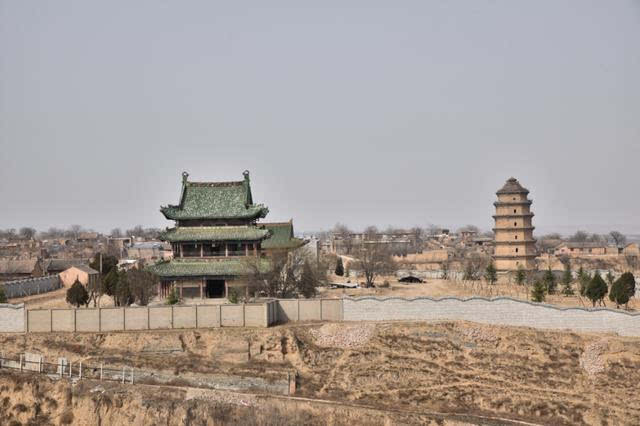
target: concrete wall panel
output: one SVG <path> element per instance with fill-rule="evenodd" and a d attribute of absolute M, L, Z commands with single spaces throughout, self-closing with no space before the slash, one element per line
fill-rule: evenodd
<path fill-rule="evenodd" d="M 28 310 L 28 332 L 47 332 L 51 331 L 51 314 L 50 310 Z"/>
<path fill-rule="evenodd" d="M 52 327 L 52 331 L 57 332 L 71 332 L 75 331 L 75 314 L 73 309 L 53 309 L 51 313 Z"/>
<path fill-rule="evenodd" d="M 220 305 L 199 305 L 197 311 L 197 322 L 198 328 L 220 327 Z"/>
<path fill-rule="evenodd" d="M 342 321 L 342 299 L 322 299 L 321 304 L 322 320 L 329 321 Z"/>
<path fill-rule="evenodd" d="M 76 311 L 76 332 L 97 332 L 100 330 L 99 323 L 99 314 L 100 314 L 98 309 L 84 309 Z"/>
<path fill-rule="evenodd" d="M 101 327 L 102 331 L 120 331 L 124 329 L 124 317 L 123 308 L 101 308 Z"/>
<path fill-rule="evenodd" d="M 265 326 L 265 314 L 266 304 L 255 305 L 251 304 L 247 304 L 244 308 L 245 312 L 245 326 L 256 327 L 261 327 Z"/>
<path fill-rule="evenodd" d="M 15 305 L 9 304 L 0 304 L 0 332 L 25 332 L 25 313 L 24 304 Z"/>
<path fill-rule="evenodd" d="M 149 329 L 172 329 L 172 307 L 149 307 Z"/>
<path fill-rule="evenodd" d="M 224 327 L 235 327 L 244 326 L 243 309 L 243 305 L 220 305 L 221 309 L 221 317 L 222 321 L 221 325 Z"/>
<path fill-rule="evenodd" d="M 132 308 L 125 308 L 125 330 L 144 330 L 149 329 L 148 318 L 149 315 L 147 307 L 136 307 Z"/>
<path fill-rule="evenodd" d="M 320 301 L 318 298 L 313 300 L 299 300 L 300 305 L 299 309 L 300 321 L 317 321 L 321 320 Z"/>
<path fill-rule="evenodd" d="M 196 328 L 196 306 L 174 306 L 173 317 L 173 328 Z"/>
<path fill-rule="evenodd" d="M 278 301 L 277 305 L 277 312 L 278 322 L 287 322 L 298 321 L 298 299 L 283 299 Z"/>

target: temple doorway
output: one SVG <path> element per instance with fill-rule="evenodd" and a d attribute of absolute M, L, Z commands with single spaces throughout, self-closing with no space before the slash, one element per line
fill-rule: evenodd
<path fill-rule="evenodd" d="M 206 279 L 206 298 L 225 298 L 225 280 L 217 279 Z"/>

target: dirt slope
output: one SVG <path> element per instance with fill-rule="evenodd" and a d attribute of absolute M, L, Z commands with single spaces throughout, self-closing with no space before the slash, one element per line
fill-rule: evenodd
<path fill-rule="evenodd" d="M 462 322 L 412 323 L 391 322 L 387 323 L 362 323 L 308 324 L 261 329 L 227 329 L 87 334 L 0 335 L 0 344 L 4 353 L 42 352 L 48 357 L 66 356 L 70 359 L 130 365 L 167 372 L 178 377 L 187 373 L 224 373 L 270 379 L 292 370 L 298 371 L 296 396 L 335 401 L 331 408 L 318 408 L 317 404 L 266 403 L 260 398 L 258 407 L 279 410 L 277 416 L 312 416 L 308 418 L 339 425 L 345 419 L 352 424 L 362 424 L 365 416 L 368 424 L 418 424 L 426 422 L 458 421 L 465 416 L 489 416 L 547 425 L 572 424 L 640 424 L 640 398 L 637 387 L 640 382 L 640 339 L 603 335 L 583 335 L 508 327 L 494 327 Z M 137 424 L 157 424 L 165 413 L 182 414 L 166 424 L 211 424 L 194 421 L 217 418 L 218 406 L 230 406 L 223 401 L 205 399 L 194 406 L 182 393 L 175 401 L 167 396 L 173 393 L 137 391 L 121 398 L 123 404 L 140 400 L 125 410 L 114 403 L 108 409 L 85 401 L 94 400 L 97 392 L 91 393 L 86 381 L 73 387 L 78 403 L 71 404 L 76 424 L 91 424 L 91 413 L 105 410 L 114 422 L 126 415 L 134 416 Z M 11 398 L 4 408 L 5 420 L 25 422 L 35 414 L 37 403 L 42 411 L 51 403 L 44 398 L 36 398 L 37 390 L 14 394 L 8 370 L 0 370 L 0 386 L 7 386 L 0 394 L 0 399 Z M 61 391 L 45 395 L 64 407 L 65 393 Z M 145 405 L 168 398 L 164 408 L 149 410 Z M 123 389 L 105 392 L 113 402 L 130 387 Z M 32 378 L 32 387 L 42 386 L 48 378 Z M 330 421 L 327 413 L 338 413 L 341 409 L 351 414 L 338 414 Z M 21 413 L 15 406 L 23 402 L 28 411 Z M 444 417 L 421 415 L 434 412 L 445 413 Z M 237 413 L 244 405 L 232 405 L 231 412 Z M 376 412 L 355 406 L 381 410 Z M 61 383 L 47 386 L 64 387 Z M 57 407 L 52 413 L 62 414 Z M 397 412 L 406 414 L 401 420 Z M 228 419 L 220 424 L 234 422 Z"/>

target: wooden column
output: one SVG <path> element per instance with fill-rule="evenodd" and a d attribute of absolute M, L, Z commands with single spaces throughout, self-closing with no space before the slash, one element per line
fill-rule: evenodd
<path fill-rule="evenodd" d="M 245 256 L 247 256 L 248 258 L 249 253 L 248 244 L 245 243 Z"/>
<path fill-rule="evenodd" d="M 254 257 L 257 257 L 257 243 L 254 243 L 253 245 L 253 249 Z"/>
<path fill-rule="evenodd" d="M 200 256 L 201 258 L 204 257 L 203 254 L 203 244 L 200 244 Z"/>
<path fill-rule="evenodd" d="M 228 254 L 228 245 L 229 244 L 225 243 L 225 257 L 226 257 L 230 256 Z"/>
<path fill-rule="evenodd" d="M 205 279 L 203 277 L 200 283 L 200 298 L 202 299 L 204 298 L 203 287 Z"/>

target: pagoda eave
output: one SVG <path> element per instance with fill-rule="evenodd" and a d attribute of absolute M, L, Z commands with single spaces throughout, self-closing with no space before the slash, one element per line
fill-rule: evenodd
<path fill-rule="evenodd" d="M 501 245 L 518 245 L 535 244 L 537 240 L 535 239 L 531 239 L 527 240 L 521 240 L 501 241 L 494 241 L 496 246 Z"/>
<path fill-rule="evenodd" d="M 513 214 L 498 214 L 491 216 L 495 219 L 504 218 L 514 218 L 529 217 L 533 217 L 534 213 L 529 212 L 531 213 Z"/>
<path fill-rule="evenodd" d="M 518 255 L 511 255 L 513 256 L 505 255 L 494 255 L 493 257 L 494 259 L 507 260 L 512 260 L 525 259 L 534 258 L 538 257 L 538 254 L 520 254 Z"/>
<path fill-rule="evenodd" d="M 534 226 L 530 226 L 528 227 L 521 227 L 501 228 L 492 228 L 493 232 L 504 231 L 512 232 L 521 231 L 532 231 L 536 228 Z"/>
<path fill-rule="evenodd" d="M 516 206 L 531 205 L 533 200 L 529 199 L 528 200 L 516 201 L 497 201 L 493 203 L 495 207 L 504 206 Z"/>

